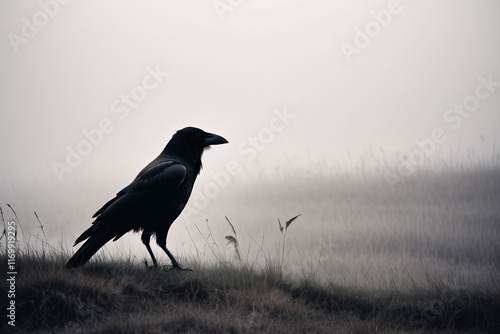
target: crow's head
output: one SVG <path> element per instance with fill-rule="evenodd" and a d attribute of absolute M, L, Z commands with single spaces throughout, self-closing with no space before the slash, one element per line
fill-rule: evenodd
<path fill-rule="evenodd" d="M 204 150 L 210 147 L 210 145 L 215 145 L 229 143 L 226 139 L 218 135 L 205 132 L 199 128 L 191 127 L 186 127 L 176 132 L 163 151 L 158 158 L 165 159 L 172 159 L 176 161 L 192 164 L 193 169 L 199 172 L 202 166 L 201 159 Z"/>
<path fill-rule="evenodd" d="M 187 127 L 177 131 L 176 136 L 181 136 L 192 148 L 197 149 L 203 149 L 211 145 L 215 145 L 229 143 L 226 139 L 218 135 L 206 132 L 198 128 L 194 127 Z"/>
<path fill-rule="evenodd" d="M 229 143 L 226 139 L 218 135 L 206 132 L 198 128 L 192 127 L 186 127 L 176 132 L 162 154 L 167 154 L 174 157 L 180 161 L 191 163 L 194 169 L 198 174 L 202 167 L 201 158 L 204 150 L 210 147 L 210 145 L 215 145 Z"/>

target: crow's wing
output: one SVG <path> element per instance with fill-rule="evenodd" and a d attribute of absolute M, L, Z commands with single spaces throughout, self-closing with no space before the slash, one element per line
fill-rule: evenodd
<path fill-rule="evenodd" d="M 102 228 L 110 224 L 119 224 L 119 221 L 129 216 L 130 212 L 140 210 L 141 206 L 160 197 L 164 197 L 169 194 L 175 195 L 175 193 L 186 178 L 188 170 L 183 164 L 173 161 L 165 161 L 149 165 L 143 170 L 139 174 L 133 182 L 116 194 L 116 197 L 109 201 L 92 216 L 97 217 L 92 226 L 87 230 L 76 240 L 75 245 L 91 236 Z M 121 234 L 125 232 L 116 230 L 117 234 Z"/>
<path fill-rule="evenodd" d="M 137 193 L 145 195 L 149 192 L 151 193 L 160 188 L 166 190 L 165 187 L 170 187 L 175 188 L 183 182 L 187 174 L 187 168 L 182 164 L 172 161 L 167 161 L 159 163 L 152 166 L 149 166 L 142 170 L 132 183 L 117 193 L 116 197 L 107 202 L 107 203 L 92 216 L 94 218 L 99 216 L 103 213 L 113 204 L 122 198 L 122 196 L 133 193 Z"/>

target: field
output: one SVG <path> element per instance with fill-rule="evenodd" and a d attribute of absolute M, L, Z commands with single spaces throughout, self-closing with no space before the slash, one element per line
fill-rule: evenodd
<path fill-rule="evenodd" d="M 16 261 L 17 273 L 15 285 L 16 327 L 2 322 L 0 331 L 20 333 L 160 333 L 164 332 L 249 333 L 329 332 L 344 333 L 397 333 L 430 332 L 499 333 L 500 329 L 500 204 L 500 171 L 496 169 L 443 172 L 427 172 L 412 176 L 392 192 L 381 179 L 345 175 L 322 179 L 313 176 L 259 183 L 251 186 L 233 183 L 202 212 L 172 231 L 183 243 L 169 246 L 192 271 L 147 270 L 142 260 L 147 257 L 131 248 L 128 253 L 101 252 L 85 267 L 68 271 L 62 266 L 73 251 L 50 241 L 51 222 L 23 221 L 27 236 L 20 233 Z M 2 295 L 7 295 L 10 287 L 2 270 L 1 277 Z M 252 190 L 225 197 L 235 186 Z M 6 248 L 2 247 L 0 257 L 2 263 L 7 263 Z M 13 215 L 13 211 L 4 206 L 3 213 Z M 140 245 L 137 234 L 130 238 Z M 168 263 L 166 257 L 160 257 L 161 263 Z"/>

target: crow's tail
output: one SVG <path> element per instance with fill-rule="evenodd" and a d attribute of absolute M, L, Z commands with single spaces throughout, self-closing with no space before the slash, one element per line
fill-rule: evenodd
<path fill-rule="evenodd" d="M 111 233 L 106 233 L 106 231 L 100 231 L 100 233 L 92 235 L 64 266 L 67 268 L 75 268 L 80 266 L 84 264 L 103 246 L 110 240 L 115 236 Z"/>

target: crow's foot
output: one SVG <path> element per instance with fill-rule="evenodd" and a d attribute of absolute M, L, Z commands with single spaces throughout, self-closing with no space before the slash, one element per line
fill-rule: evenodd
<path fill-rule="evenodd" d="M 179 265 L 175 266 L 176 265 L 164 265 L 163 268 L 164 271 L 168 272 L 172 270 L 176 269 L 184 271 L 193 271 L 192 269 L 185 267 L 183 267 Z"/>
<path fill-rule="evenodd" d="M 144 263 L 147 270 L 152 270 L 156 268 L 158 268 L 158 266 L 157 265 L 149 266 L 147 260 L 145 260 Z"/>

